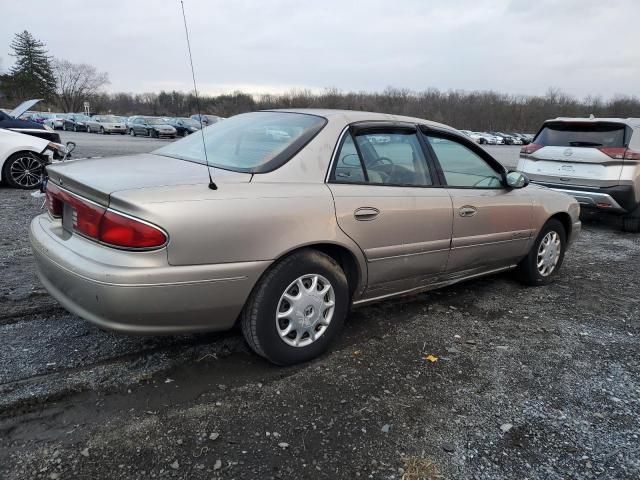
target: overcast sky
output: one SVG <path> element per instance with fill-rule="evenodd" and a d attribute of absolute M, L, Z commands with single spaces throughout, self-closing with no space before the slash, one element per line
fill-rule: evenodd
<path fill-rule="evenodd" d="M 355 90 L 375 91 L 390 86 L 419 90 L 429 88 L 498 91 L 525 94 L 543 94 L 551 86 L 580 97 L 591 94 L 609 97 L 615 94 L 640 95 L 640 49 L 635 28 L 640 18 L 640 0 L 252 0 L 184 0 L 190 31 L 197 78 L 201 92 L 216 93 L 240 90 L 252 93 L 279 92 L 295 88 Z M 166 89 L 191 90 L 191 80 L 179 0 L 112 0 L 101 2 L 74 0 L 3 0 L 0 39 L 1 70 L 7 70 L 12 64 L 8 46 L 14 33 L 26 29 L 46 43 L 52 56 L 91 64 L 110 75 L 109 91 L 145 92 Z"/>

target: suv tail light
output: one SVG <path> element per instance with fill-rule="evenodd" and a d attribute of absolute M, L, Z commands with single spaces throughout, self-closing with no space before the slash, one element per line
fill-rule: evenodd
<path fill-rule="evenodd" d="M 520 153 L 521 154 L 525 155 L 529 155 L 542 148 L 544 146 L 543 145 L 532 143 L 528 144 L 530 145 L 526 145 L 521 148 Z"/>
<path fill-rule="evenodd" d="M 640 152 L 630 149 L 623 147 L 601 147 L 598 149 L 610 157 L 616 159 L 640 160 Z"/>
<path fill-rule="evenodd" d="M 165 233 L 157 227 L 135 218 L 106 209 L 101 206 L 72 194 L 49 182 L 46 188 L 47 207 L 50 214 L 54 217 L 58 218 L 62 217 L 65 205 L 71 208 L 73 218 L 69 223 L 75 231 L 89 238 L 111 246 L 128 249 L 149 249 L 163 247 L 168 239 Z"/>

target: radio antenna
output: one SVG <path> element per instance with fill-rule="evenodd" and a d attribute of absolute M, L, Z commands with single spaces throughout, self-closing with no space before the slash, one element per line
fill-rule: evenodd
<path fill-rule="evenodd" d="M 202 140 L 206 166 L 209 179 L 209 183 L 208 187 L 213 190 L 217 190 L 217 186 L 213 181 L 210 167 L 208 160 L 206 144 L 203 129 L 203 125 L 198 93 L 192 57 L 190 42 L 189 32 L 186 19 L 183 0 L 180 0 L 181 5 L 185 30 L 188 51 L 191 69 L 197 109 L 200 126 L 200 131 Z"/>

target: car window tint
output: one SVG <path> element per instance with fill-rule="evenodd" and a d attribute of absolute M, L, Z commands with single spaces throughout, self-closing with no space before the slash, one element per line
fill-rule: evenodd
<path fill-rule="evenodd" d="M 502 188 L 502 182 L 500 174 L 493 169 L 486 161 L 477 154 L 465 146 L 457 142 L 439 137 L 428 136 L 428 141 L 436 155 L 443 171 L 447 185 L 454 187 L 497 188 Z"/>
<path fill-rule="evenodd" d="M 369 183 L 387 185 L 409 185 L 424 186 L 433 185 L 432 179 L 427 167 L 426 161 L 416 133 L 391 133 L 377 132 L 357 135 L 356 139 L 368 177 Z"/>
<path fill-rule="evenodd" d="M 356 149 L 355 144 L 351 135 L 347 135 L 341 147 L 336 160 L 336 165 L 332 180 L 339 182 L 361 183 L 365 182 L 365 177 L 361 162 Z"/>

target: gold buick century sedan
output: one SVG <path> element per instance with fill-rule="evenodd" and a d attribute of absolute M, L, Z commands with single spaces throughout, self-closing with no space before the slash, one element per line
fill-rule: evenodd
<path fill-rule="evenodd" d="M 47 212 L 33 219 L 29 233 L 42 284 L 66 309 L 101 327 L 127 333 L 168 334 L 228 329 L 239 323 L 251 349 L 274 363 L 284 365 L 308 360 L 322 353 L 339 333 L 351 306 L 444 286 L 479 276 L 515 269 L 526 285 L 548 284 L 559 272 L 566 249 L 580 232 L 579 205 L 571 196 L 529 183 L 524 174 L 508 171 L 470 139 L 451 127 L 416 118 L 365 112 L 328 110 L 277 110 L 240 114 L 148 154 L 70 161 L 47 167 L 46 198 Z"/>

